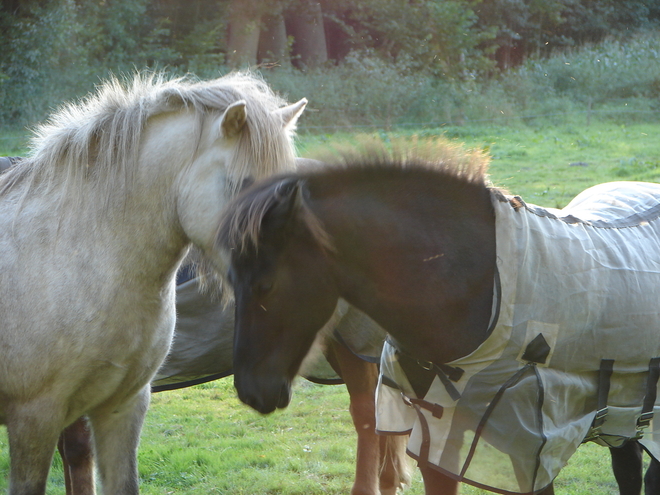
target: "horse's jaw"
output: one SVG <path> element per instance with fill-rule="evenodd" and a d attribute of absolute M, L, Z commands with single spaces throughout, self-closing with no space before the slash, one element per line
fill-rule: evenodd
<path fill-rule="evenodd" d="M 291 381 L 285 378 L 279 379 L 275 376 L 256 376 L 252 373 L 236 370 L 234 377 L 234 384 L 238 394 L 239 399 L 244 403 L 262 414 L 268 414 L 278 409 L 286 408 L 289 404 L 291 400 Z"/>
<path fill-rule="evenodd" d="M 182 175 L 176 186 L 177 208 L 178 220 L 183 231 L 193 244 L 205 251 L 214 249 L 216 231 L 221 213 L 229 198 L 228 189 L 226 182 L 228 173 L 223 159 L 214 164 L 206 163 L 194 163 L 187 174 Z"/>

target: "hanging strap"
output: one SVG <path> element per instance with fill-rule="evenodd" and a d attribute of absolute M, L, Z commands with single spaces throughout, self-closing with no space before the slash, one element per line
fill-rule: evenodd
<path fill-rule="evenodd" d="M 660 357 L 656 357 L 651 359 L 649 363 L 649 369 L 646 386 L 646 392 L 640 417 L 638 419 L 637 424 L 638 430 L 649 426 L 650 422 L 653 418 L 657 392 L 657 386 L 660 375 Z"/>
<path fill-rule="evenodd" d="M 425 409 L 430 411 L 434 417 L 438 418 L 442 417 L 444 410 L 442 406 L 424 400 L 411 397 L 406 394 L 397 382 L 381 373 L 381 383 L 400 392 L 402 401 L 409 407 L 413 408 L 418 417 L 422 435 L 419 458 L 417 459 L 419 468 L 424 468 L 428 465 L 431 439 L 430 436 L 430 429 L 427 421 L 421 410 Z"/>
<path fill-rule="evenodd" d="M 444 411 L 444 407 L 438 404 L 433 403 L 422 399 L 413 398 L 409 397 L 402 393 L 402 396 L 405 403 L 410 406 L 417 406 L 420 408 L 428 410 L 435 418 L 440 419 L 443 415 Z"/>
<path fill-rule="evenodd" d="M 421 406 L 418 399 L 411 399 L 402 393 L 402 397 L 405 403 L 413 408 L 417 414 L 421 428 L 422 438 L 420 448 L 419 458 L 417 460 L 419 469 L 423 469 L 427 467 L 429 463 L 430 444 L 431 442 L 429 424 L 421 410 Z"/>
<path fill-rule="evenodd" d="M 605 421 L 608 411 L 607 405 L 610 387 L 610 381 L 613 370 L 614 359 L 602 359 L 600 365 L 597 388 L 597 410 L 592 425 L 593 432 L 591 433 L 596 437 L 600 431 L 600 428 Z"/>

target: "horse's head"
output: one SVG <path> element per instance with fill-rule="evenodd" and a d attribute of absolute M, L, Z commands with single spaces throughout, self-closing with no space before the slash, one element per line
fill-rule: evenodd
<path fill-rule="evenodd" d="M 202 121 L 201 136 L 191 164 L 182 171 L 178 188 L 177 209 L 182 226 L 187 236 L 197 245 L 207 252 L 213 246 L 215 233 L 220 213 L 228 200 L 240 189 L 247 179 L 256 179 L 294 168 L 294 149 L 292 139 L 292 130 L 306 103 L 304 99 L 295 104 L 281 107 L 265 104 L 261 94 L 259 99 L 253 95 L 237 93 L 237 100 L 230 103 L 222 112 L 210 113 Z"/>
<path fill-rule="evenodd" d="M 290 400 L 291 383 L 314 341 L 316 334 L 331 317 L 338 301 L 338 294 L 332 274 L 329 254 L 332 250 L 329 239 L 305 203 L 302 179 L 291 177 L 280 177 L 257 183 L 242 194 L 229 205 L 220 227 L 219 242 L 224 249 L 230 251 L 230 265 L 229 278 L 234 290 L 236 318 L 234 352 L 234 369 L 235 385 L 241 400 L 262 413 L 268 413 L 287 406 Z"/>

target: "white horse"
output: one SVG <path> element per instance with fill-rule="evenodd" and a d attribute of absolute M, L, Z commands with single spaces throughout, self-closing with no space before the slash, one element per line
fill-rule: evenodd
<path fill-rule="evenodd" d="M 204 83 L 137 75 L 128 85 L 115 80 L 104 83 L 82 103 L 65 106 L 35 133 L 29 158 L 0 178 L 0 422 L 7 425 L 11 458 L 10 495 L 44 494 L 51 459 L 61 430 L 82 415 L 90 417 L 100 477 L 106 495 L 139 493 L 136 455 L 140 432 L 149 401 L 149 383 L 168 351 L 174 326 L 174 274 L 191 243 L 218 263 L 212 251 L 219 216 L 226 199 L 239 187 L 244 178 L 265 176 L 294 165 L 292 130 L 307 100 L 288 106 L 261 81 L 247 74 L 237 74 Z"/>

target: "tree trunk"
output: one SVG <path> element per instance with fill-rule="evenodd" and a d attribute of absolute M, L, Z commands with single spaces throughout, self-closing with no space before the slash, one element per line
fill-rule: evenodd
<path fill-rule="evenodd" d="M 258 59 L 259 63 L 269 63 L 287 66 L 290 64 L 287 36 L 283 15 L 269 15 L 264 17 L 263 25 L 259 39 L 258 54 Z"/>
<path fill-rule="evenodd" d="M 323 16 L 320 3 L 315 0 L 304 0 L 301 7 L 295 12 L 290 12 L 287 18 L 287 32 L 294 37 L 293 52 L 296 64 L 302 68 L 307 67 L 318 67 L 327 61 L 327 50 L 325 34 L 323 24 Z"/>
<path fill-rule="evenodd" d="M 229 8 L 229 22 L 227 52 L 227 64 L 233 68 L 256 65 L 257 61 L 257 53 L 259 40 L 261 19 L 261 3 L 257 0 L 231 0 Z"/>

